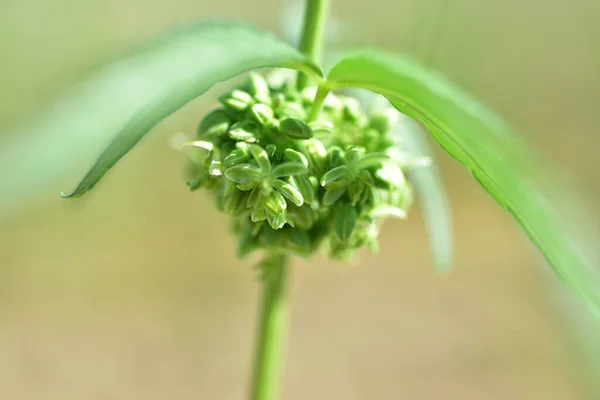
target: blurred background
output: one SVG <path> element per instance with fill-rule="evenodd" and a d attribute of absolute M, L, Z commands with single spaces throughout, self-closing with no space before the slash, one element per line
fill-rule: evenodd
<path fill-rule="evenodd" d="M 0 399 L 245 399 L 253 346 L 259 292 L 250 263 L 236 260 L 226 217 L 213 211 L 211 201 L 201 193 L 189 194 L 183 179 L 184 156 L 169 147 L 169 137 L 176 132 L 190 133 L 213 101 L 204 97 L 164 122 L 108 175 L 95 191 L 81 201 L 62 201 L 57 194 L 72 189 L 110 138 L 90 139 L 71 133 L 72 141 L 54 142 L 26 136 L 14 137 L 10 130 L 51 100 L 92 66 L 130 45 L 181 23 L 212 17 L 244 19 L 289 37 L 298 18 L 297 7 L 280 1 L 122 0 L 0 0 L 0 153 L 14 158 L 0 174 Z M 334 264 L 323 258 L 294 264 L 291 300 L 293 307 L 284 391 L 285 399 L 598 399 L 598 330 L 579 301 L 564 289 L 514 221 L 494 204 L 462 168 L 438 151 L 440 164 L 451 198 L 455 221 L 456 260 L 453 272 L 442 276 L 433 272 L 423 222 L 418 205 L 405 222 L 389 221 L 382 232 L 380 255 L 364 254 L 355 265 Z M 373 44 L 414 55 L 437 68 L 491 106 L 568 173 L 589 204 L 600 201 L 597 112 L 600 102 L 600 2 L 593 0 L 478 1 L 474 0 L 333 1 L 333 13 L 351 42 Z M 33 172 L 20 164 L 21 154 L 1 149 L 23 149 L 22 158 L 42 160 Z"/>

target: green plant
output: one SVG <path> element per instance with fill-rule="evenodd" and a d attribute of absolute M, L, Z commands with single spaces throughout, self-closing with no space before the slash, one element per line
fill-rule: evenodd
<path fill-rule="evenodd" d="M 204 189 L 211 192 L 219 209 L 232 215 L 233 231 L 240 237 L 238 251 L 242 257 L 254 251 L 266 252 L 262 264 L 263 301 L 252 394 L 253 399 L 276 399 L 286 318 L 286 279 L 290 255 L 308 258 L 325 248 L 333 258 L 348 259 L 363 245 L 376 251 L 379 228 L 388 216 L 405 217 L 413 200 L 413 183 L 424 201 L 436 200 L 435 187 L 417 176 L 428 168 L 411 145 L 394 133 L 399 111 L 410 118 L 416 130 L 424 126 L 448 153 L 469 169 L 485 190 L 520 223 L 563 280 L 581 295 L 596 315 L 600 317 L 600 297 L 594 252 L 582 247 L 588 243 L 565 196 L 566 187 L 555 182 L 549 170 L 502 120 L 444 78 L 407 57 L 375 49 L 346 53 L 325 76 L 319 65 L 328 0 L 308 0 L 300 52 L 274 36 L 240 22 L 207 22 L 179 29 L 147 43 L 109 65 L 69 97 L 65 106 L 57 111 L 68 120 L 77 115 L 82 126 L 102 124 L 109 131 L 118 133 L 72 194 L 64 196 L 77 199 L 93 188 L 113 165 L 139 142 L 156 124 L 215 85 L 252 71 L 245 83 L 219 96 L 220 106 L 201 119 L 196 136 L 184 146 L 189 155 L 187 183 L 191 190 Z M 346 90 L 353 88 L 367 89 L 382 96 L 390 102 L 366 112 Z M 446 268 L 451 263 L 448 235 L 432 241 L 437 267 Z M 435 230 L 442 217 L 434 215 L 437 208 L 430 215 L 431 234 L 448 230 Z M 253 70 L 275 69 L 261 74 Z M 412 181 L 404 177 L 411 174 L 417 179 Z"/>

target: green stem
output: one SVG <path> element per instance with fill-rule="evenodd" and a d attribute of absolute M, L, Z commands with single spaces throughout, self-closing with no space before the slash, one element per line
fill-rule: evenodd
<path fill-rule="evenodd" d="M 322 55 L 326 21 L 330 4 L 330 0 L 307 0 L 304 18 L 304 22 L 301 40 L 299 48 L 302 52 L 314 62 L 319 63 Z M 299 72 L 297 80 L 297 86 L 300 91 L 308 85 L 309 77 L 305 74 Z"/>
<path fill-rule="evenodd" d="M 315 95 L 315 97 L 311 108 L 309 117 L 308 121 L 311 122 L 317 120 L 319 116 L 321 110 L 327 96 L 330 90 L 323 86 L 319 86 Z"/>
<path fill-rule="evenodd" d="M 281 253 L 274 253 L 269 256 L 265 262 L 266 274 L 262 282 L 262 299 L 259 331 L 257 340 L 251 400 L 274 400 L 278 398 L 285 346 L 287 315 L 287 293 L 286 289 L 287 273 L 287 256 Z"/>

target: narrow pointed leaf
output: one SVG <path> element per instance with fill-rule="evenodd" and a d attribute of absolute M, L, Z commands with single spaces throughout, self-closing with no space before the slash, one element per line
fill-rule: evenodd
<path fill-rule="evenodd" d="M 527 148 L 508 125 L 484 106 L 443 77 L 406 58 L 377 51 L 363 51 L 346 57 L 331 69 L 327 84 L 330 88 L 355 87 L 372 90 L 384 96 L 401 112 L 425 124 L 439 144 L 451 155 L 470 170 L 479 182 L 499 204 L 513 215 L 540 249 L 561 278 L 585 299 L 593 312 L 600 318 L 600 277 L 597 241 L 598 237 L 593 228 L 587 228 L 585 218 L 579 215 L 572 199 L 568 197 L 571 191 L 564 183 L 555 182 L 557 174 L 551 174 L 552 168 L 538 159 L 532 150 Z"/>
<path fill-rule="evenodd" d="M 206 22 L 179 29 L 157 38 L 108 65 L 73 91 L 32 129 L 43 127 L 50 131 L 73 130 L 80 131 L 80 136 L 95 135 L 100 131 L 114 138 L 75 190 L 64 197 L 80 197 L 92 188 L 114 164 L 135 146 L 154 126 L 186 104 L 204 93 L 217 83 L 228 80 L 250 70 L 273 67 L 297 69 L 318 78 L 321 74 L 319 68 L 305 59 L 300 53 L 274 36 L 243 23 L 233 22 Z"/>
<path fill-rule="evenodd" d="M 454 255 L 454 242 L 452 213 L 449 199 L 437 166 L 433 164 L 423 167 L 411 168 L 407 173 L 409 179 L 413 184 L 422 207 L 427 232 L 429 239 L 429 244 L 435 268 L 441 272 L 448 271 L 452 266 Z M 398 133 L 401 137 L 403 147 L 414 157 L 433 157 L 433 152 L 428 143 L 424 127 L 412 118 L 404 117 L 397 129 Z"/>

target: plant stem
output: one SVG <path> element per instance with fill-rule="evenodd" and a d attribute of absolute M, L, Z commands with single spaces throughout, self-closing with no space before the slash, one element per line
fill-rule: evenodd
<path fill-rule="evenodd" d="M 308 58 L 317 63 L 319 63 L 322 55 L 325 26 L 327 20 L 328 12 L 330 4 L 330 0 L 306 0 L 306 7 L 304 17 L 304 22 L 301 40 L 299 48 Z M 297 80 L 297 86 L 300 91 L 308 85 L 309 77 L 305 74 L 299 72 Z"/>
<path fill-rule="evenodd" d="M 285 346 L 287 315 L 287 294 L 286 287 L 288 263 L 287 256 L 281 253 L 270 254 L 264 264 L 267 272 L 262 282 L 262 293 L 260 323 L 258 334 L 252 385 L 252 395 L 251 400 L 274 400 L 278 398 Z"/>
<path fill-rule="evenodd" d="M 311 122 L 317 120 L 319 116 L 321 109 L 330 90 L 323 86 L 319 86 L 316 93 L 310 112 L 308 121 Z"/>

